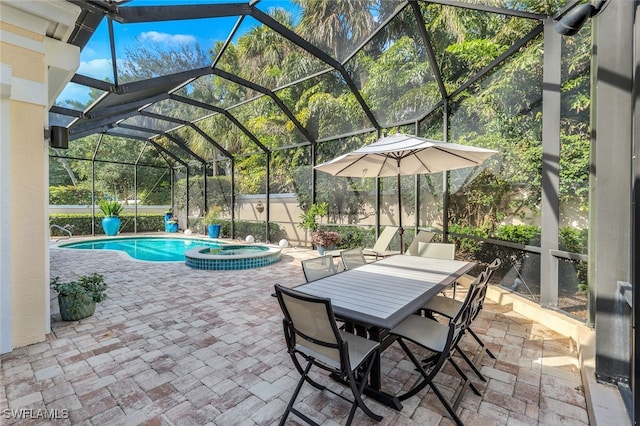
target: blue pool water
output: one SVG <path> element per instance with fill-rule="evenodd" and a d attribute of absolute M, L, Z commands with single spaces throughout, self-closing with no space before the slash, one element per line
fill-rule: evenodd
<path fill-rule="evenodd" d="M 193 239 L 140 237 L 142 238 L 135 238 L 107 239 L 73 243 L 60 245 L 60 247 L 77 249 L 100 250 L 118 250 L 126 252 L 130 256 L 138 260 L 159 262 L 178 261 L 185 261 L 185 251 L 197 247 L 202 247 L 206 246 L 215 249 L 220 249 L 225 244 L 203 240 Z"/>

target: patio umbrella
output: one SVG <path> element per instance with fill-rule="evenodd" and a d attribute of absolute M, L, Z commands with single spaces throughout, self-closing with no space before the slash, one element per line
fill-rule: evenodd
<path fill-rule="evenodd" d="M 428 174 L 480 165 L 497 151 L 476 147 L 452 143 L 442 142 L 404 134 L 395 134 L 380 139 L 371 144 L 318 165 L 314 168 L 335 176 L 354 177 L 382 177 L 397 176 L 398 188 L 398 199 L 400 247 L 402 252 L 402 232 L 401 193 L 400 176 L 405 175 Z"/>

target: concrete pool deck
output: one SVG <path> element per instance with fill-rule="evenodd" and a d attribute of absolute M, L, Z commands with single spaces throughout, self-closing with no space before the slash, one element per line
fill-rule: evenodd
<path fill-rule="evenodd" d="M 0 388 L 0 416 L 3 424 L 43 424 L 42 419 L 19 420 L 7 410 L 50 410 L 69 419 L 56 420 L 56 424 L 135 425 L 209 424 L 214 425 L 276 425 L 299 377 L 284 346 L 280 309 L 272 295 L 274 283 L 292 286 L 305 282 L 299 260 L 317 256 L 317 252 L 305 249 L 284 248 L 281 262 L 264 268 L 233 271 L 194 270 L 180 263 L 161 264 L 127 261 L 115 253 L 51 250 L 51 276 L 69 279 L 94 272 L 103 273 L 109 286 L 107 300 L 97 306 L 95 316 L 76 322 L 61 322 L 56 301 L 52 294 L 52 332 L 45 342 L 18 349 L 1 357 L 2 384 Z M 497 361 L 484 356 L 481 369 L 489 382 L 474 381 L 482 393 L 481 398 L 467 391 L 458 412 L 465 423 L 476 425 L 574 425 L 589 424 L 575 346 L 572 340 L 488 300 L 474 328 L 497 356 Z M 384 416 L 381 425 L 449 425 L 453 423 L 432 392 L 425 391 L 406 401 L 400 413 L 365 398 L 373 411 Z M 350 407 L 344 400 L 305 385 L 299 407 L 323 426 L 344 423 Z M 395 393 L 404 387 L 413 369 L 396 343 L 383 353 L 384 388 Z M 454 373 L 437 378 L 448 396 L 458 382 Z M 370 420 L 359 410 L 353 424 L 371 424 Z M 347 390 L 319 375 L 319 380 L 335 389 Z M 462 345 L 472 351 L 478 347 L 466 337 Z M 290 417 L 289 424 L 299 424 Z"/>

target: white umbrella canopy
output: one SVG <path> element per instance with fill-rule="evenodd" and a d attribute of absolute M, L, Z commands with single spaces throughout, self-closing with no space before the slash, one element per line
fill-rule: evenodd
<path fill-rule="evenodd" d="M 497 151 L 460 144 L 441 142 L 404 134 L 396 134 L 380 139 L 376 142 L 318 165 L 314 168 L 335 176 L 358 177 L 386 177 L 400 175 L 429 174 L 480 165 L 488 158 L 497 153 Z"/>
<path fill-rule="evenodd" d="M 399 216 L 398 220 L 400 239 L 400 249 L 402 252 L 402 226 L 400 176 L 404 175 L 427 174 L 453 170 L 480 165 L 498 151 L 482 148 L 452 143 L 442 142 L 405 134 L 395 134 L 380 139 L 374 143 L 315 166 L 315 169 L 337 176 L 352 177 L 384 177 L 397 176 L 398 184 L 398 204 Z"/>

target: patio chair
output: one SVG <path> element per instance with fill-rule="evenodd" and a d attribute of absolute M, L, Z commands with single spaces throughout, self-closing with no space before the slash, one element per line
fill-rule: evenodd
<path fill-rule="evenodd" d="M 367 263 L 362 248 L 354 248 L 353 249 L 349 249 L 341 251 L 341 258 L 343 266 L 346 270 L 354 269 Z"/>
<path fill-rule="evenodd" d="M 410 255 L 417 256 L 419 247 L 418 248 L 419 242 L 428 243 L 434 238 L 436 232 L 424 231 L 419 231 L 414 238 L 412 242 L 407 249 L 405 253 L 406 255 Z"/>
<path fill-rule="evenodd" d="M 392 251 L 388 250 L 391 242 L 393 238 L 398 232 L 398 227 L 390 226 L 386 226 L 379 236 L 372 248 L 364 248 L 363 251 L 364 255 L 369 256 L 375 256 L 376 258 L 383 257 L 395 254 L 400 254 L 400 251 Z"/>
<path fill-rule="evenodd" d="M 428 386 L 432 389 L 451 417 L 458 426 L 463 424 L 455 411 L 468 385 L 479 397 L 480 393 L 453 359 L 452 352 L 458 350 L 457 345 L 464 334 L 477 303 L 479 292 L 479 286 L 486 278 L 484 271 L 475 281 L 465 299 L 463 307 L 452 320 L 445 324 L 432 319 L 416 315 L 411 316 L 389 331 L 390 335 L 397 338 L 399 344 L 412 362 L 422 377 L 409 391 L 398 397 L 401 401 L 410 398 Z M 451 364 L 463 380 L 463 384 L 453 404 L 449 404 L 434 382 L 435 377 L 447 361 Z M 409 341 L 421 348 L 429 351 L 433 354 L 421 363 L 405 342 Z"/>
<path fill-rule="evenodd" d="M 456 248 L 455 244 L 445 243 L 418 242 L 418 256 L 452 260 L 455 258 L 455 254 Z"/>
<path fill-rule="evenodd" d="M 422 307 L 427 315 L 437 314 L 450 319 L 454 317 L 462 307 L 463 302 L 457 299 L 444 296 L 438 295 Z M 496 258 L 492 263 L 488 265 L 484 271 L 487 275 L 486 283 L 480 290 L 478 310 L 474 312 L 471 322 L 475 321 L 483 306 L 487 291 L 489 280 L 495 271 L 499 269 L 502 263 L 500 259 Z M 470 326 L 468 332 L 492 359 L 496 359 L 495 356 Z"/>
<path fill-rule="evenodd" d="M 336 273 L 337 271 L 332 255 L 324 255 L 316 258 L 304 260 L 301 262 L 304 275 L 307 283 L 308 282 L 319 279 Z"/>
<path fill-rule="evenodd" d="M 350 425 L 358 407 L 373 420 L 380 421 L 382 417 L 372 412 L 365 404 L 361 397 L 375 359 L 379 355 L 380 343 L 356 335 L 341 331 L 337 327 L 330 299 L 312 296 L 275 284 L 276 295 L 284 315 L 283 326 L 287 349 L 301 377 L 279 424 L 284 424 L 289 414 L 294 414 L 310 424 L 317 425 L 314 421 L 293 406 L 296 399 L 305 381 L 320 390 L 326 390 L 352 403 L 346 425 Z M 309 378 L 310 369 L 314 366 L 338 376 L 349 386 L 353 396 L 353 400 L 348 399 L 339 393 L 333 391 Z"/>

